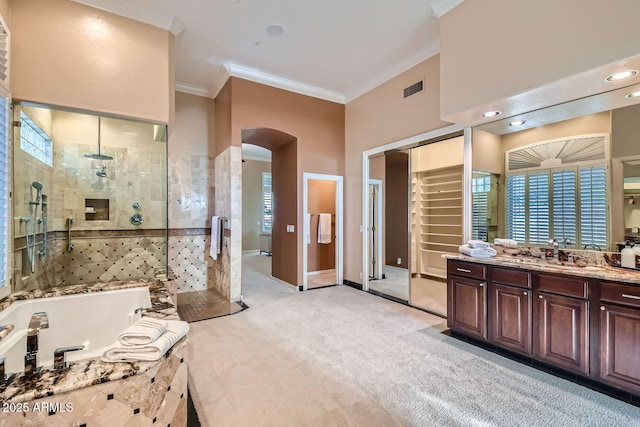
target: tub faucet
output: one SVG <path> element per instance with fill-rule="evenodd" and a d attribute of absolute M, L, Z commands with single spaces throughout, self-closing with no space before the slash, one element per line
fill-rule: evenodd
<path fill-rule="evenodd" d="M 49 322 L 47 312 L 38 312 L 33 314 L 30 320 L 27 333 L 27 346 L 25 358 L 25 375 L 28 375 L 36 373 L 38 369 L 38 338 L 40 330 L 49 328 Z"/>

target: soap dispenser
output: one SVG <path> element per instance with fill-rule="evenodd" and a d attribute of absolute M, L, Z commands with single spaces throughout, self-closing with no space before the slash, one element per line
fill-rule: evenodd
<path fill-rule="evenodd" d="M 625 244 L 625 248 L 621 252 L 621 266 L 628 268 L 636 268 L 636 255 L 635 251 L 631 247 L 630 242 L 627 240 Z"/>

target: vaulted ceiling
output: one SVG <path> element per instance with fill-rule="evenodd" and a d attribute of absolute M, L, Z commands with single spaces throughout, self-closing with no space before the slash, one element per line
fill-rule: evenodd
<path fill-rule="evenodd" d="M 439 51 L 439 18 L 464 0 L 326 0 L 320 1 L 276 0 L 73 0 L 78 2 L 169 30 L 176 34 L 175 75 L 178 90 L 206 96 L 215 96 L 228 77 L 235 76 L 337 102 L 347 102 L 433 55 Z"/>

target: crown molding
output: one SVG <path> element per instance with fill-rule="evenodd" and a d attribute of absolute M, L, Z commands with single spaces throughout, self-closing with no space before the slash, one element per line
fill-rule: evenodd
<path fill-rule="evenodd" d="M 267 73 L 261 71 L 231 63 L 226 63 L 224 66 L 230 76 L 236 77 L 289 91 L 341 104 L 345 104 L 345 96 L 340 93 L 324 89 Z"/>
<path fill-rule="evenodd" d="M 465 0 L 430 0 L 429 4 L 435 15 L 440 18 L 448 12 L 463 2 Z"/>
<path fill-rule="evenodd" d="M 179 92 L 200 96 L 205 97 L 212 97 L 210 91 L 206 88 L 182 82 L 175 81 L 175 90 Z"/>
<path fill-rule="evenodd" d="M 440 49 L 440 45 L 439 42 L 435 42 L 434 44 L 420 51 L 401 62 L 395 64 L 364 84 L 350 91 L 345 94 L 345 102 L 348 103 L 383 84 L 413 67 L 430 58 L 439 53 Z"/>
<path fill-rule="evenodd" d="M 169 31 L 175 35 L 180 34 L 185 28 L 184 24 L 176 17 L 165 15 L 151 9 L 123 0 L 71 0 L 77 3 L 118 15 Z"/>
<path fill-rule="evenodd" d="M 229 72 L 226 64 L 223 64 L 219 70 L 216 74 L 212 83 L 209 88 L 209 93 L 212 98 L 216 98 L 217 96 L 231 76 Z"/>

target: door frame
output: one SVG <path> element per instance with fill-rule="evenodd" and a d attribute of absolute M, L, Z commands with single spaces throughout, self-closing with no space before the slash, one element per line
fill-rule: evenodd
<path fill-rule="evenodd" d="M 382 261 L 383 257 L 382 233 L 383 227 L 382 215 L 383 209 L 382 210 L 383 190 L 383 181 L 379 179 L 369 179 L 369 186 L 377 186 L 378 196 L 375 208 L 378 213 L 374 226 L 376 227 L 375 234 L 378 244 L 376 248 L 375 254 L 377 262 L 375 269 L 377 275 L 377 279 L 381 279 L 383 274 L 383 265 Z M 366 229 L 368 234 L 370 227 Z M 370 250 L 367 246 L 367 252 Z M 367 270 L 367 275 L 369 274 L 369 270 Z"/>
<path fill-rule="evenodd" d="M 363 291 L 369 291 L 368 266 L 368 250 L 369 240 L 367 230 L 370 225 L 368 220 L 369 208 L 368 182 L 369 178 L 369 158 L 390 150 L 407 149 L 416 147 L 428 141 L 447 136 L 454 133 L 463 132 L 464 140 L 463 158 L 464 163 L 463 178 L 464 182 L 463 189 L 463 237 L 465 241 L 469 238 L 471 229 L 471 199 L 465 195 L 470 194 L 472 170 L 471 159 L 471 128 L 455 125 L 450 125 L 432 131 L 420 134 L 366 150 L 362 152 L 362 210 L 361 215 L 362 223 L 360 227 L 362 242 L 361 277 Z M 409 249 L 409 266 L 411 266 L 411 253 Z M 411 235 L 409 231 L 409 244 L 411 244 Z"/>
<path fill-rule="evenodd" d="M 344 234 L 343 225 L 343 207 L 344 203 L 343 196 L 344 192 L 343 185 L 343 176 L 303 172 L 303 222 L 302 249 L 303 260 L 302 264 L 303 282 L 302 290 L 307 291 L 308 250 L 307 243 L 310 234 L 309 223 L 306 219 L 308 213 L 308 184 L 310 180 L 331 181 L 336 183 L 336 205 L 335 240 L 336 252 L 335 256 L 336 276 L 336 280 L 337 284 L 342 284 L 343 280 L 343 258 L 344 260 L 343 247 Z"/>

